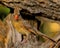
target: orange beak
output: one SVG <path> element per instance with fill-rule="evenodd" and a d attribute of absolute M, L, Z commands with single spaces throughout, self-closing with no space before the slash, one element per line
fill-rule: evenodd
<path fill-rule="evenodd" d="M 19 18 L 18 14 L 17 16 L 16 14 L 14 17 L 15 20 L 18 20 Z"/>

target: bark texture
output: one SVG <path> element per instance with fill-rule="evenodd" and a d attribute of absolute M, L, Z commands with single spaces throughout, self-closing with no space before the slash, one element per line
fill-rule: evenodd
<path fill-rule="evenodd" d="M 21 19 L 26 20 L 24 21 L 29 22 L 26 24 L 25 23 L 23 20 L 22 23 L 23 21 L 26 26 L 28 26 L 28 24 L 29 24 L 33 27 L 31 28 L 35 30 L 33 31 L 39 32 L 40 27 L 41 23 L 42 21 L 42 23 L 45 22 L 49 21 L 52 22 L 56 22 L 60 24 L 59 20 L 60 22 L 60 0 L 0 0 L 0 5 L 3 5 L 7 7 L 12 8 L 15 10 L 16 5 L 18 9 L 19 7 L 19 9 L 21 16 L 25 17 Z M 9 14 L 5 19 L 3 24 L 2 20 L 1 23 L 3 25 L 0 25 L 1 27 L 0 28 L 3 28 L 1 29 L 0 30 L 0 31 L 4 33 L 4 34 L 1 33 L 1 40 L 0 38 L 1 42 L 0 40 L 1 44 L 0 42 L 1 46 L 0 44 L 1 48 L 60 48 L 60 34 L 59 34 L 54 38 L 52 39 L 45 35 L 46 34 L 40 33 L 38 34 L 42 36 L 39 37 L 43 37 L 41 38 L 45 39 L 45 42 L 41 42 L 39 39 L 39 42 L 35 35 L 31 34 L 30 36 L 29 34 L 29 37 L 26 43 L 22 43 L 21 40 L 21 34 L 17 31 L 16 30 L 13 26 L 10 18 L 11 17 L 13 13 L 11 14 Z M 35 29 L 33 28 L 34 26 L 35 28 Z M 1 30 L 3 29 L 3 31 Z M 32 19 L 29 19 L 30 18 Z"/>

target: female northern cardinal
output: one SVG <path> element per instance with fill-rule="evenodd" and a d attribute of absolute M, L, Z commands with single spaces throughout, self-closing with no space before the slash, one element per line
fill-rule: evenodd
<path fill-rule="evenodd" d="M 26 39 L 28 39 L 30 33 L 31 34 L 31 31 L 32 33 L 36 34 L 36 32 L 34 32 L 31 28 L 31 27 L 27 28 L 25 27 L 25 24 L 28 26 L 30 26 L 27 24 L 26 23 L 23 23 L 25 21 L 21 19 L 19 15 L 15 15 L 15 16 L 11 17 L 11 21 L 13 26 L 14 26 L 15 30 L 17 30 L 17 32 L 21 33 L 22 35 L 26 35 Z M 16 21 L 17 20 L 17 21 Z M 29 28 L 30 28 L 30 29 Z M 24 41 L 23 42 L 24 42 Z"/>

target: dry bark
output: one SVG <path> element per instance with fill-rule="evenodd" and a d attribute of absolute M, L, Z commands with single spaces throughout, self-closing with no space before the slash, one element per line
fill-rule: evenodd
<path fill-rule="evenodd" d="M 37 19 L 38 21 L 51 21 L 51 22 L 56 22 L 60 24 L 59 20 L 60 21 L 60 3 L 59 0 L 0 0 L 1 3 L 0 4 L 7 6 L 6 6 L 14 9 L 17 6 L 19 8 L 20 11 L 21 9 L 23 10 L 23 9 L 25 9 L 29 11 L 29 13 L 27 13 L 31 15 L 31 18 L 33 16 L 37 17 L 35 19 Z M 60 42 L 59 38 L 60 39 L 60 34 L 54 38 L 52 39 L 41 33 L 38 34 L 44 37 L 44 39 L 46 39 L 47 41 L 44 42 L 44 43 L 41 43 L 41 42 L 37 41 L 37 39 L 36 36 L 33 35 L 33 38 L 31 37 L 31 38 L 29 38 L 29 40 L 27 41 L 27 43 L 24 44 L 21 43 L 21 34 L 16 31 L 13 27 L 13 25 L 12 25 L 11 20 L 7 17 L 7 20 L 4 20 L 7 21 L 8 27 L 9 27 L 9 30 L 7 35 L 7 41 L 5 42 L 5 47 L 4 48 L 59 48 L 58 46 L 60 46 L 60 43 L 59 42 Z M 31 26 L 35 26 L 35 28 L 31 28 L 34 29 L 36 32 L 40 32 L 37 30 L 37 24 L 39 23 L 35 22 L 35 20 L 30 21 L 30 20 L 27 20 L 31 24 Z M 30 36 L 32 36 L 31 34 Z M 27 25 L 25 24 L 25 25 Z M 38 8 L 38 9 L 37 8 Z M 25 11 L 26 12 L 26 11 Z M 25 13 L 26 14 L 26 13 Z M 10 15 L 11 16 L 11 15 Z M 39 17 L 38 16 L 39 16 Z M 36 23 L 36 24 L 35 24 Z M 27 27 L 28 28 L 28 27 Z M 19 37 L 20 37 L 20 38 Z M 34 38 L 34 39 L 33 39 Z M 47 38 L 47 39 L 46 38 Z M 49 39 L 49 40 L 48 40 Z M 58 40 L 59 40 L 59 41 Z M 1 47 L 2 48 L 2 47 Z"/>

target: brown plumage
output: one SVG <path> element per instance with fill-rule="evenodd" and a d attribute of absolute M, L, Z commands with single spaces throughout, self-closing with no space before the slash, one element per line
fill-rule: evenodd
<path fill-rule="evenodd" d="M 36 32 L 32 30 L 31 26 L 24 20 L 22 18 L 20 14 L 19 16 L 20 12 L 19 14 L 19 8 L 16 7 L 14 11 L 14 15 L 11 16 L 11 20 L 12 24 L 15 29 L 16 30 L 23 35 L 26 35 L 28 37 L 30 33 L 31 35 L 31 32 L 35 34 L 36 34 Z M 20 18 L 17 18 L 18 17 Z M 16 21 L 16 19 L 17 19 L 17 20 Z"/>
<path fill-rule="evenodd" d="M 11 20 L 12 24 L 16 31 L 17 31 L 23 35 L 26 35 L 27 38 L 31 33 L 36 34 L 36 32 L 32 30 L 31 26 L 29 26 L 29 24 L 25 21 L 19 17 L 19 18 L 20 19 L 16 20 L 13 15 L 11 18 Z"/>
<path fill-rule="evenodd" d="M 56 42 L 54 40 L 48 37 L 40 32 L 35 28 L 33 27 L 26 21 L 22 18 L 21 17 L 20 15 L 18 20 L 15 20 L 13 15 L 12 14 L 11 20 L 12 24 L 16 31 L 17 30 L 20 34 L 25 35 L 26 35 L 26 39 L 28 39 L 30 34 L 32 33 L 37 36 L 40 36 L 45 37 L 49 39 L 54 42 Z"/>
<path fill-rule="evenodd" d="M 30 25 L 19 15 L 20 13 L 19 14 L 19 9 L 16 7 L 14 11 L 14 15 L 11 16 L 11 20 L 12 24 L 15 29 L 16 30 L 23 35 L 26 35 L 27 39 L 31 33 L 32 33 L 38 36 L 39 35 L 43 37 L 45 37 L 49 39 L 54 42 L 56 42 L 54 40 L 50 38 L 43 34 L 35 28 Z M 14 17 L 15 15 L 19 16 L 18 20 L 15 20 Z"/>

